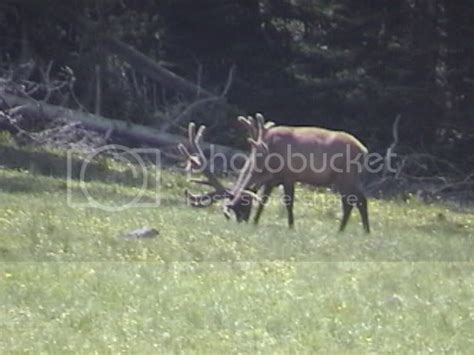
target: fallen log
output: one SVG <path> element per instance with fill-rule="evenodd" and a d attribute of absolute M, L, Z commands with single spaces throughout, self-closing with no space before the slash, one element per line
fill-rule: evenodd
<path fill-rule="evenodd" d="M 74 122 L 79 122 L 85 127 L 92 130 L 120 136 L 134 140 L 144 145 L 155 147 L 172 146 L 176 146 L 180 143 L 186 144 L 187 140 L 183 137 L 173 134 L 161 132 L 153 128 L 137 124 L 133 124 L 128 122 L 96 115 L 42 102 L 8 93 L 0 92 L 0 99 L 5 102 L 1 106 L 14 107 L 18 107 L 16 112 L 24 114 L 41 115 L 49 119 L 62 118 Z M 216 144 L 212 144 L 214 153 L 224 154 L 228 158 L 236 154 L 242 154 L 242 152 L 233 148 Z M 203 148 L 209 151 L 211 144 L 209 143 L 203 143 Z"/>

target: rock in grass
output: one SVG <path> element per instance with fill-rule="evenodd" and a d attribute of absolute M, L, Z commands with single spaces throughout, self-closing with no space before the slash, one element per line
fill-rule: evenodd
<path fill-rule="evenodd" d="M 385 304 L 389 305 L 393 305 L 399 307 L 403 306 L 404 302 L 404 301 L 402 297 L 396 294 L 393 294 L 385 299 Z"/>
<path fill-rule="evenodd" d="M 143 227 L 139 229 L 138 229 L 128 232 L 123 235 L 120 237 L 126 240 L 132 240 L 149 239 L 157 237 L 159 235 L 159 231 L 153 228 L 147 227 Z"/>

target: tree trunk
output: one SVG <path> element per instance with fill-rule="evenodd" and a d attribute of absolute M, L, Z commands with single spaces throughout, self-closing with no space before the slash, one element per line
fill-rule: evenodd
<path fill-rule="evenodd" d="M 211 97 L 215 95 L 208 91 L 183 78 L 164 68 L 148 57 L 127 44 L 114 38 L 106 37 L 102 40 L 107 50 L 123 58 L 138 72 L 159 82 L 164 86 L 191 96 L 200 97 Z"/>

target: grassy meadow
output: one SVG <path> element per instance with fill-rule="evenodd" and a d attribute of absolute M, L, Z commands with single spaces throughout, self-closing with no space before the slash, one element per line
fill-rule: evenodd
<path fill-rule="evenodd" d="M 195 189 L 180 173 L 165 170 L 160 174 L 160 207 L 133 208 L 115 212 L 88 207 L 81 186 L 97 201 L 106 206 L 130 201 L 140 190 L 132 181 L 117 184 L 111 176 L 120 175 L 120 166 L 106 162 L 98 164 L 96 173 L 83 185 L 77 180 L 67 184 L 61 158 L 51 153 L 51 166 L 43 167 L 30 151 L 7 155 L 9 148 L 3 148 L 0 174 L 0 352 L 58 353 L 63 351 L 108 353 L 189 352 L 209 353 L 328 352 L 435 352 L 454 351 L 471 354 L 474 350 L 474 211 L 441 204 L 425 205 L 413 197 L 405 201 L 370 200 L 369 209 L 373 234 L 363 234 L 358 214 L 354 213 L 344 234 L 336 233 L 341 212 L 338 197 L 328 192 L 298 187 L 295 208 L 296 229 L 290 232 L 286 225 L 286 212 L 275 192 L 257 227 L 225 220 L 218 206 L 207 209 L 194 209 L 185 205 L 183 195 L 184 188 Z M 122 238 L 125 233 L 146 226 L 159 230 L 157 238 L 133 240 Z M 153 203 L 156 191 L 150 186 L 141 201 Z"/>

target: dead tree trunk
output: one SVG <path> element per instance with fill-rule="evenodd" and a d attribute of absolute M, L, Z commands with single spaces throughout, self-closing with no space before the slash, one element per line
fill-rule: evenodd
<path fill-rule="evenodd" d="M 186 139 L 180 136 L 168 133 L 160 132 L 155 129 L 141 125 L 128 123 L 124 121 L 112 119 L 63 107 L 41 102 L 7 93 L 0 93 L 0 99 L 5 102 L 1 106 L 14 107 L 18 107 L 17 112 L 25 114 L 42 115 L 50 119 L 61 118 L 71 121 L 79 122 L 89 129 L 102 132 L 112 132 L 117 135 L 138 141 L 139 143 L 157 147 L 164 146 L 176 146 L 180 143 L 186 143 Z M 213 152 L 223 154 L 229 158 L 233 155 L 241 152 L 232 148 L 220 145 L 213 145 Z M 206 143 L 202 145 L 206 149 L 210 149 L 210 144 Z"/>
<path fill-rule="evenodd" d="M 127 44 L 114 38 L 104 37 L 102 41 L 108 51 L 121 57 L 127 61 L 136 71 L 153 79 L 159 82 L 164 86 L 183 93 L 190 96 L 202 97 L 203 98 L 216 96 L 208 91 L 179 76 L 163 67 L 148 57 Z"/>

